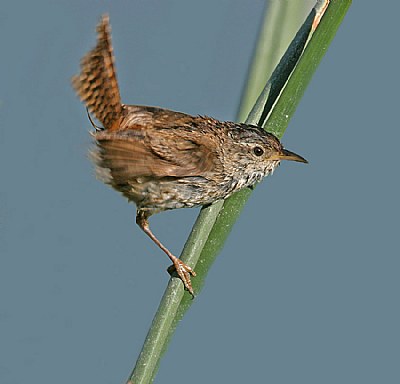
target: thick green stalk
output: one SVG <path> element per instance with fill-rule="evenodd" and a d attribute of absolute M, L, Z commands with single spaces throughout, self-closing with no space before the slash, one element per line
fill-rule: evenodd
<path fill-rule="evenodd" d="M 261 124 L 281 138 L 299 102 L 302 95 L 351 3 L 351 0 L 332 0 L 318 28 L 309 41 L 313 21 L 315 17 L 315 11 L 311 13 L 275 70 L 255 105 L 246 122 L 250 124 Z M 209 269 L 223 245 L 233 225 L 251 194 L 251 189 L 245 189 L 235 194 L 225 201 L 220 201 L 208 207 L 202 209 L 185 246 L 181 256 L 183 261 L 196 269 L 197 277 L 192 281 L 195 292 L 199 292 Z M 142 350 L 130 379 L 131 383 L 139 384 L 150 383 L 155 376 L 162 353 L 166 348 L 178 322 L 193 302 L 189 294 L 184 292 L 182 282 L 173 276 L 170 281 L 165 292 L 146 339 Z M 304 45 L 308 40 L 308 46 L 303 52 Z M 320 0 L 319 5 L 326 2 Z"/>
<path fill-rule="evenodd" d="M 265 19 L 261 27 L 255 51 L 249 71 L 245 88 L 242 95 L 239 110 L 237 116 L 237 121 L 245 121 L 277 64 L 287 48 L 292 38 L 296 33 L 298 28 L 306 17 L 313 4 L 315 4 L 315 0 L 290 1 L 274 0 L 270 0 L 265 15 Z"/>

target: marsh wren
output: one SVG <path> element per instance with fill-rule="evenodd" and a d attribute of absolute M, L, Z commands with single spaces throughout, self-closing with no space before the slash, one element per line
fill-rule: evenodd
<path fill-rule="evenodd" d="M 222 122 L 212 118 L 203 116 L 195 116 L 156 107 L 129 105 L 122 104 L 115 70 L 110 28 L 108 16 L 103 16 L 97 28 L 97 45 L 81 61 L 81 72 L 72 79 L 73 86 L 87 108 L 102 124 L 101 128 L 97 127 L 93 135 L 96 142 L 96 148 L 92 153 L 99 178 L 124 195 L 129 201 L 133 201 L 137 206 L 136 222 L 145 233 L 168 255 L 177 273 L 190 293 L 194 294 L 190 277 L 195 275 L 194 270 L 171 253 L 156 237 L 150 229 L 148 220 L 151 215 L 167 210 L 208 205 L 218 200 L 225 199 L 238 190 L 253 185 L 272 172 L 283 159 L 307 163 L 304 158 L 283 148 L 278 138 L 257 126 L 231 122 Z"/>

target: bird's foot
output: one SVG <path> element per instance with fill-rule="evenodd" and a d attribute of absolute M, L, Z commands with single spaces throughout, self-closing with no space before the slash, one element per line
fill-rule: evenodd
<path fill-rule="evenodd" d="M 176 258 L 172 259 L 173 263 L 168 269 L 168 272 L 172 275 L 175 271 L 179 277 L 182 281 L 185 287 L 194 298 L 194 293 L 191 282 L 191 280 L 190 276 L 196 276 L 195 272 L 192 268 L 188 266 L 182 261 L 178 258 L 174 257 Z"/>

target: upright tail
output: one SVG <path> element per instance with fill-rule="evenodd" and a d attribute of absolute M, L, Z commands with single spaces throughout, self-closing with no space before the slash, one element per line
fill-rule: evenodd
<path fill-rule="evenodd" d="M 114 63 L 113 51 L 111 41 L 111 30 L 108 16 L 104 15 L 97 27 L 98 38 L 97 39 L 97 45 L 87 54 L 81 59 L 81 72 L 72 78 L 72 84 L 77 93 L 88 109 L 103 125 L 104 129 L 111 130 L 118 129 L 122 113 L 122 106 Z"/>

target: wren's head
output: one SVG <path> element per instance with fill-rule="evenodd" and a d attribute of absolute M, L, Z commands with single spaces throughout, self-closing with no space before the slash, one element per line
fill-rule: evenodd
<path fill-rule="evenodd" d="M 233 141 L 228 145 L 224 146 L 226 159 L 228 157 L 234 174 L 241 187 L 251 185 L 259 181 L 273 171 L 279 164 L 281 160 L 289 160 L 307 163 L 307 160 L 300 156 L 283 148 L 278 138 L 259 127 L 251 125 L 241 124 L 235 124 L 229 128 L 228 135 Z"/>

